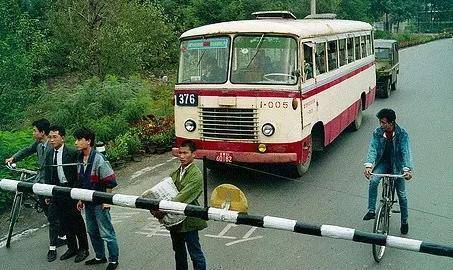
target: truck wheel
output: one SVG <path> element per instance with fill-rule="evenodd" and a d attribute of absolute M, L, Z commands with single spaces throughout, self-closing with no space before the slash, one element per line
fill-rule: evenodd
<path fill-rule="evenodd" d="M 391 86 L 391 90 L 394 91 L 396 90 L 397 80 L 396 78 L 395 80 L 392 84 Z"/>
<path fill-rule="evenodd" d="M 381 90 L 381 95 L 379 95 L 383 98 L 388 98 L 390 96 L 391 92 L 390 78 L 388 79 L 387 79 L 382 89 Z"/>

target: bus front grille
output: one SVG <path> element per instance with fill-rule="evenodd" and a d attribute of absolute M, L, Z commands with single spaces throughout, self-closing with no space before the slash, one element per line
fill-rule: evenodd
<path fill-rule="evenodd" d="M 221 108 L 202 108 L 200 112 L 200 124 L 201 122 L 200 130 L 202 139 L 223 140 L 253 141 L 254 142 L 258 140 L 258 118 L 256 109 Z"/>

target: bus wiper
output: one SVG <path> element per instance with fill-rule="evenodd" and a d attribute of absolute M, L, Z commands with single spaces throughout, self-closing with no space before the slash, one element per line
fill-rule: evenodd
<path fill-rule="evenodd" d="M 261 35 L 263 36 L 261 36 L 259 41 L 255 49 L 256 51 L 255 53 L 246 67 L 247 68 L 249 68 L 250 65 L 256 57 L 258 53 L 262 43 L 263 37 L 264 39 L 264 34 Z"/>
<path fill-rule="evenodd" d="M 205 54 L 207 50 L 205 49 L 202 53 L 199 60 L 198 61 L 196 68 L 197 67 L 198 68 L 201 62 L 201 61 Z M 203 36 L 203 44 L 205 40 L 206 40 Z"/>

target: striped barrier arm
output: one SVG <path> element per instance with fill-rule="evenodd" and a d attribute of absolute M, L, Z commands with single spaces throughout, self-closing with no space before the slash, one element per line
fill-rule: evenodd
<path fill-rule="evenodd" d="M 169 213 L 182 214 L 187 216 L 196 217 L 206 220 L 212 220 L 258 227 L 282 230 L 309 235 L 347 240 L 351 241 L 390 247 L 441 256 L 453 257 L 453 247 L 432 242 L 365 232 L 349 228 L 330 225 L 313 225 L 304 223 L 301 221 L 269 216 L 251 215 L 234 211 L 210 207 L 204 208 L 205 207 L 170 201 L 146 199 L 138 196 L 108 193 L 76 188 L 61 187 L 57 186 L 37 183 L 22 182 L 3 178 L 0 182 L 0 189 L 15 192 L 15 191 L 31 193 L 51 197 L 56 196 L 91 202 L 111 204 L 126 207 L 153 210 L 158 210 Z"/>

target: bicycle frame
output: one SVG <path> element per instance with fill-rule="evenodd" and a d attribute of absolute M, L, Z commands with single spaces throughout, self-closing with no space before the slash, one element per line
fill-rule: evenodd
<path fill-rule="evenodd" d="M 396 202 L 394 197 L 395 193 L 395 179 L 404 177 L 404 175 L 380 174 L 371 174 L 374 176 L 381 177 L 382 185 L 382 190 L 380 204 L 375 219 L 373 230 L 374 233 L 380 233 L 385 235 L 389 235 L 390 220 L 392 208 L 395 202 Z M 386 246 L 381 246 L 373 244 L 372 249 L 373 257 L 376 262 L 380 262 L 383 257 L 385 252 Z"/>
<path fill-rule="evenodd" d="M 11 241 L 15 224 L 18 220 L 22 204 L 24 203 L 24 195 L 27 198 L 32 199 L 33 203 L 32 207 L 38 212 L 42 212 L 42 208 L 40 205 L 39 200 L 34 197 L 29 195 L 22 192 L 16 191 L 11 210 L 10 219 L 9 231 L 8 232 L 6 246 L 9 249 Z M 36 178 L 37 172 L 25 169 L 16 168 L 15 164 L 7 164 L 6 167 L 12 171 L 21 173 L 19 180 L 22 181 L 33 182 L 35 181 L 31 181 Z M 27 175 L 31 175 L 31 176 L 27 178 Z"/>

